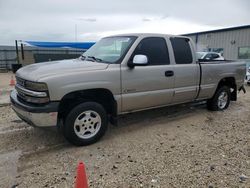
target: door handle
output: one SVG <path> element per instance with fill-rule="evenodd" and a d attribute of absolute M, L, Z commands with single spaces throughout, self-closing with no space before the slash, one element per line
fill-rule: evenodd
<path fill-rule="evenodd" d="M 174 75 L 174 72 L 172 71 L 166 71 L 165 74 L 166 77 L 170 77 Z"/>

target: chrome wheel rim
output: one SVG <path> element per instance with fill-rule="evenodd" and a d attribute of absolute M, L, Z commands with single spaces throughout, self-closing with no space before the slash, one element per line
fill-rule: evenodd
<path fill-rule="evenodd" d="M 221 92 L 218 98 L 218 106 L 220 109 L 224 109 L 226 107 L 228 100 L 228 96 L 227 92 Z"/>
<path fill-rule="evenodd" d="M 100 129 L 101 127 L 101 119 L 100 115 L 97 112 L 90 110 L 86 111 L 85 111 L 80 114 L 79 114 L 74 123 L 74 131 L 76 135 L 80 138 L 84 139 L 88 139 L 96 135 Z"/>

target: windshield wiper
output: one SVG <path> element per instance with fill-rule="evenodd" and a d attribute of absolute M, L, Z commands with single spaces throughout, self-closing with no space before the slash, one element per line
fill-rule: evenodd
<path fill-rule="evenodd" d="M 94 61 L 99 62 L 103 62 L 103 60 L 99 58 L 97 58 L 93 56 L 88 56 L 86 57 L 94 60 Z"/>
<path fill-rule="evenodd" d="M 87 56 L 81 55 L 79 58 L 82 60 L 89 60 L 95 62 L 96 62 L 109 63 L 99 58 L 97 58 L 93 56 Z"/>
<path fill-rule="evenodd" d="M 86 58 L 86 56 L 82 55 L 79 57 L 81 60 L 85 60 Z"/>

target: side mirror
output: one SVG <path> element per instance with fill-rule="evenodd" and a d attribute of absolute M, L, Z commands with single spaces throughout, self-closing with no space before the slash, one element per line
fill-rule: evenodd
<path fill-rule="evenodd" d="M 127 65 L 131 68 L 133 68 L 135 66 L 144 66 L 148 64 L 148 59 L 146 55 L 135 55 L 133 59 L 134 60 Z"/>

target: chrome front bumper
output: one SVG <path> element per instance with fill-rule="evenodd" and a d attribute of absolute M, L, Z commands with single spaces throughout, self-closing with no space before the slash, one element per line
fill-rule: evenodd
<path fill-rule="evenodd" d="M 27 105 L 18 100 L 16 90 L 13 90 L 11 93 L 10 97 L 12 106 L 12 108 L 21 119 L 27 123 L 33 126 L 41 127 L 45 127 L 56 126 L 57 124 L 57 117 L 58 113 L 57 110 L 58 104 L 54 102 L 53 104 L 46 105 L 42 107 L 30 106 Z"/>

